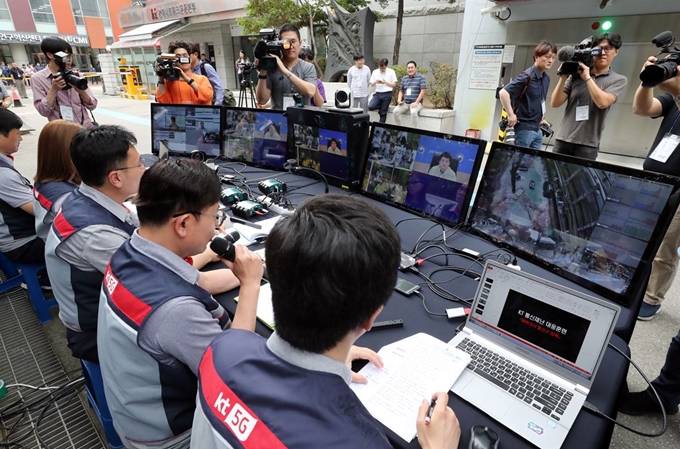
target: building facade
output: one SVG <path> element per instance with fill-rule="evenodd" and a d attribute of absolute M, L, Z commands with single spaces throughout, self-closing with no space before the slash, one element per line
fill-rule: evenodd
<path fill-rule="evenodd" d="M 57 36 L 66 40 L 73 46 L 73 64 L 82 70 L 97 63 L 97 55 L 106 51 L 106 47 L 114 42 L 123 31 L 117 20 L 120 10 L 131 5 L 131 0 L 0 0 L 0 59 L 6 63 L 15 62 L 20 65 L 30 63 L 47 63 L 47 59 L 40 49 L 40 43 L 46 36 Z"/>

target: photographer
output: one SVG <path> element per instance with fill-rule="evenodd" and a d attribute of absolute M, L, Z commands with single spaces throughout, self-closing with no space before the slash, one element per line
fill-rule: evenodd
<path fill-rule="evenodd" d="M 601 53 L 593 58 L 593 68 L 588 67 L 583 62 L 579 62 L 580 69 L 579 76 L 562 74 L 551 96 L 551 106 L 556 108 L 568 101 L 560 128 L 556 133 L 553 152 L 594 160 L 597 156 L 605 120 L 610 108 L 617 100 L 627 85 L 627 78 L 611 70 L 611 64 L 617 55 L 622 44 L 621 37 L 614 33 L 606 33 L 593 40 L 593 48 L 600 47 Z"/>
<path fill-rule="evenodd" d="M 527 69 L 499 91 L 499 98 L 508 115 L 508 126 L 515 128 L 515 145 L 540 150 L 542 146 L 542 133 L 539 126 L 545 122 L 543 118 L 546 110 L 545 104 L 551 77 L 545 72 L 551 68 L 556 56 L 557 48 L 554 44 L 543 40 L 533 50 L 534 65 Z"/>
<path fill-rule="evenodd" d="M 57 37 L 46 37 L 41 44 L 41 50 L 50 61 L 46 70 L 37 71 L 32 77 L 33 102 L 36 110 L 50 121 L 60 119 L 73 121 L 85 127 L 92 126 L 92 121 L 88 112 L 94 110 L 97 106 L 97 101 L 89 87 L 85 89 L 80 89 L 76 86 L 68 84 L 60 74 L 64 71 L 69 71 L 71 66 L 70 56 L 72 52 L 72 46 L 66 41 Z M 54 55 L 60 52 L 66 53 L 67 57 L 61 58 Z M 58 65 L 63 63 L 63 69 Z"/>
<path fill-rule="evenodd" d="M 645 117 L 661 118 L 662 120 L 649 153 L 643 164 L 644 170 L 652 171 L 680 177 L 680 151 L 678 151 L 678 139 L 680 139 L 680 105 L 677 101 L 680 90 L 680 72 L 676 72 L 675 76 L 662 82 L 656 86 L 664 93 L 654 96 L 653 87 L 647 87 L 639 86 L 634 96 L 633 109 L 634 114 Z M 638 315 L 639 320 L 651 320 L 661 307 L 661 303 L 664 299 L 676 275 L 678 264 L 678 256 L 677 249 L 680 245 L 680 209 L 674 216 L 652 263 L 652 268 L 643 303 Z M 644 63 L 643 70 L 657 61 L 656 57 L 652 56 Z"/>
<path fill-rule="evenodd" d="M 156 72 L 158 76 L 158 84 L 156 94 L 156 99 L 159 103 L 182 104 L 194 104 L 211 105 L 213 100 L 213 89 L 208 78 L 204 76 L 192 73 L 192 66 L 190 56 L 193 46 L 190 42 L 176 41 L 169 44 L 168 52 L 174 54 L 177 59 L 172 66 L 177 79 L 175 80 L 167 79 L 167 68 L 160 64 L 156 65 Z"/>
<path fill-rule="evenodd" d="M 199 56 L 200 52 L 199 44 L 195 43 L 190 43 L 192 48 L 190 56 L 191 64 L 191 72 L 195 74 L 200 74 L 207 77 L 213 89 L 213 97 L 212 104 L 222 105 L 224 97 L 224 89 L 220 79 L 214 67 L 206 61 L 201 60 Z"/>
<path fill-rule="evenodd" d="M 282 58 L 274 54 L 270 54 L 276 61 L 277 69 L 269 72 L 266 68 L 260 66 L 256 92 L 257 102 L 265 105 L 271 98 L 273 110 L 284 110 L 291 106 L 295 106 L 298 101 L 294 98 L 299 95 L 304 105 L 309 105 L 310 99 L 314 96 L 317 89 L 317 77 L 314 65 L 300 59 L 298 55 L 301 45 L 299 30 L 294 24 L 284 24 L 278 34 L 278 39 L 290 42 L 290 48 L 282 50 Z M 264 44 L 261 40 L 256 47 L 256 54 L 260 54 L 259 51 Z"/>

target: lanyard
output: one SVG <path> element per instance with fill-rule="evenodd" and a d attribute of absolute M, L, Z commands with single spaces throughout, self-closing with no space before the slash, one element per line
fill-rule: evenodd
<path fill-rule="evenodd" d="M 678 121 L 680 118 L 680 109 L 678 112 L 678 115 L 672 125 L 668 132 L 670 134 L 672 134 L 672 132 L 678 122 Z"/>

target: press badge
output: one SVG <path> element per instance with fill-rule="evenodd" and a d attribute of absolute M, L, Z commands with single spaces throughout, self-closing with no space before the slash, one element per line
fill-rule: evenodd
<path fill-rule="evenodd" d="M 74 116 L 72 107 L 68 106 L 63 106 L 61 105 L 59 106 L 60 110 L 61 118 L 65 120 L 72 121 L 74 121 Z"/>
<path fill-rule="evenodd" d="M 283 100 L 283 109 L 286 110 L 287 110 L 288 107 L 295 107 L 296 105 L 295 101 L 291 95 L 284 95 Z"/>
<path fill-rule="evenodd" d="M 680 143 L 680 136 L 669 133 L 667 133 L 656 147 L 649 157 L 654 160 L 665 163 L 677 148 Z"/>
<path fill-rule="evenodd" d="M 542 109 L 542 114 L 545 115 L 546 111 L 546 105 L 545 101 L 542 101 L 541 105 Z"/>
<path fill-rule="evenodd" d="M 410 96 L 411 94 L 411 89 L 410 87 L 406 89 L 406 96 Z"/>
<path fill-rule="evenodd" d="M 587 121 L 589 118 L 589 108 L 588 104 L 583 106 L 577 106 L 576 109 L 576 115 L 575 119 L 577 122 L 582 121 Z"/>

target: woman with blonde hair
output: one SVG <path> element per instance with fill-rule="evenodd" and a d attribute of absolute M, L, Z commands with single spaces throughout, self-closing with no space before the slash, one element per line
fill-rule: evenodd
<path fill-rule="evenodd" d="M 73 136 L 83 127 L 75 122 L 64 120 L 55 120 L 48 123 L 41 131 L 38 142 L 37 171 L 35 177 L 33 206 L 35 213 L 36 234 L 45 241 L 51 225 L 60 209 L 63 202 L 70 193 L 78 187 L 81 181 L 70 155 L 70 146 Z"/>

